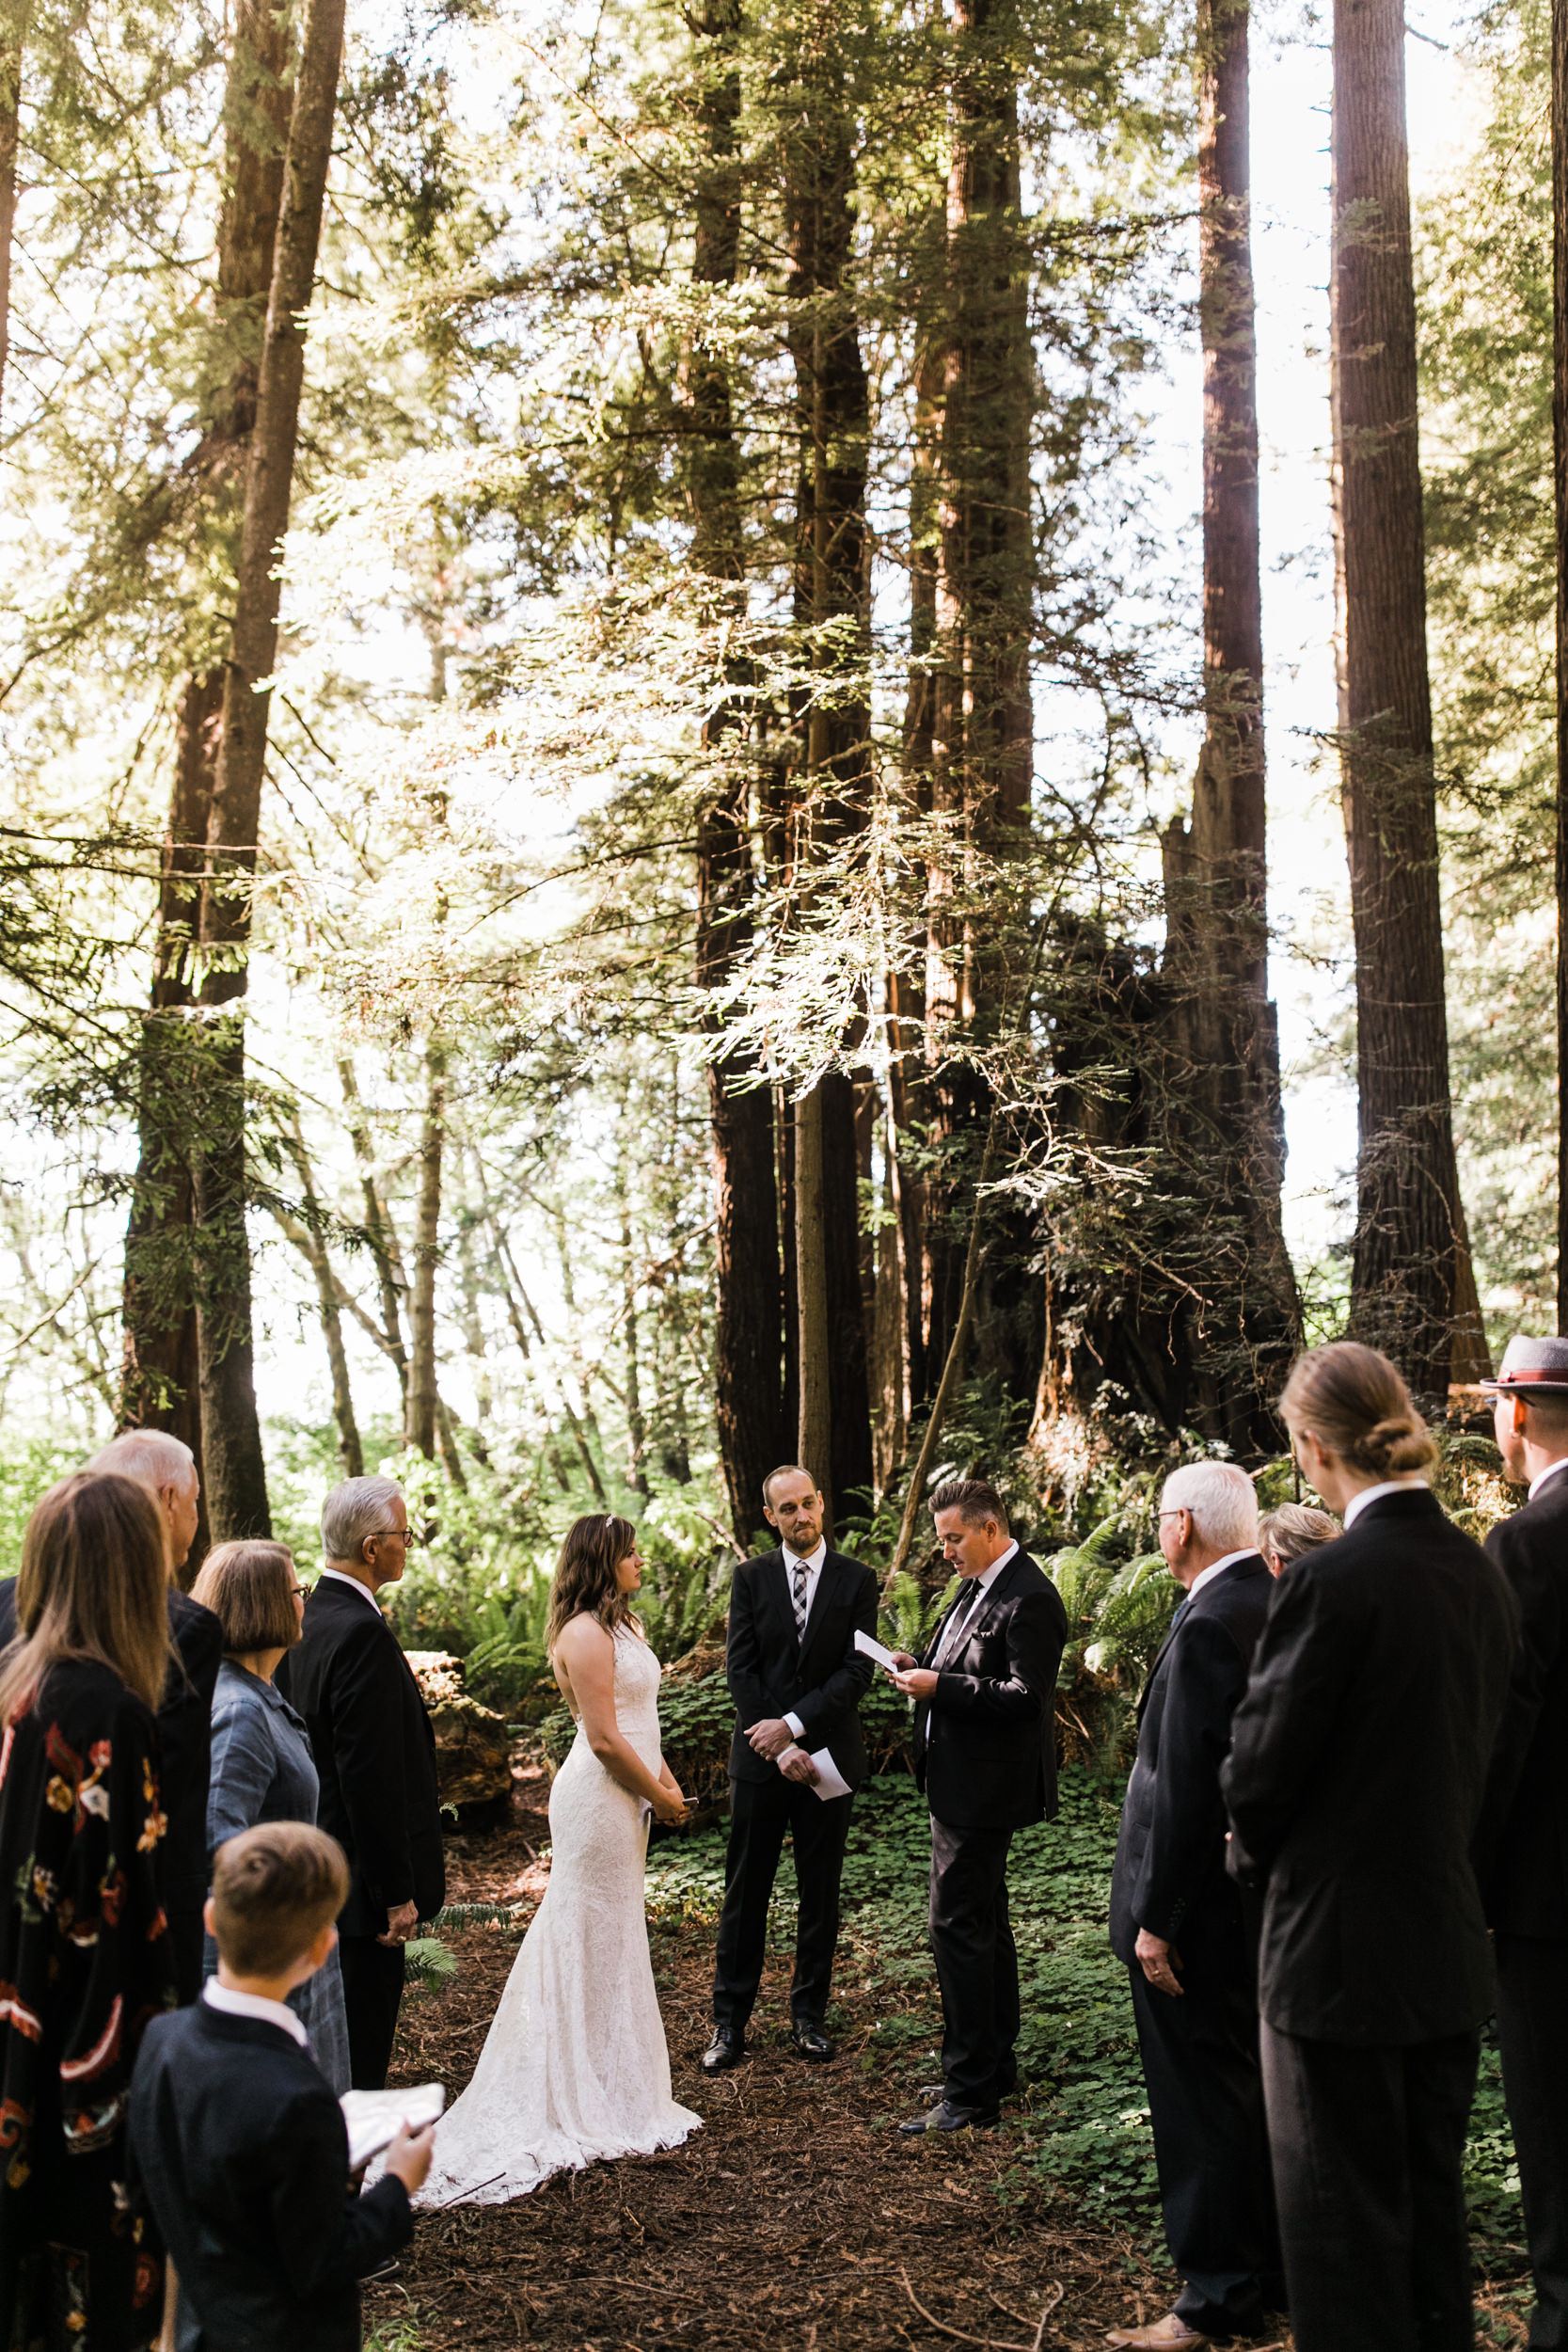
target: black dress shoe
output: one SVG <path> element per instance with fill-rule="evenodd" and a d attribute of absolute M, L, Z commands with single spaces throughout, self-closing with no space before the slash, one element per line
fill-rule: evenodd
<path fill-rule="evenodd" d="M 817 2062 L 832 2061 L 836 2056 L 836 2046 L 829 2038 L 819 2024 L 810 2020 L 797 2020 L 791 2025 L 790 2044 L 802 2057 Z"/>
<path fill-rule="evenodd" d="M 747 2055 L 744 2035 L 740 2029 L 721 2025 L 715 2029 L 712 2041 L 703 2055 L 701 2064 L 705 2074 L 713 2074 L 731 2069 L 741 2062 Z"/>
<path fill-rule="evenodd" d="M 958 2106 L 944 2098 L 942 2103 L 924 2117 L 916 2118 L 898 2126 L 900 2136 L 915 2137 L 930 2133 L 952 2133 L 967 2128 L 990 2128 L 1000 2122 L 999 2108 L 993 2107 L 986 2109 Z"/>

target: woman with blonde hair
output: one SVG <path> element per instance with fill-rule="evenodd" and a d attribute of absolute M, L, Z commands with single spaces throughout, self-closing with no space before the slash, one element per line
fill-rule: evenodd
<path fill-rule="evenodd" d="M 284 1820 L 316 1825 L 320 1784 L 306 1724 L 275 1685 L 277 1664 L 300 1638 L 305 1596 L 291 1550 L 273 1540 L 249 1539 L 223 1542 L 208 1552 L 191 1596 L 215 1613 L 222 1628 L 224 1652 L 212 1708 L 212 1763 L 207 1819 L 209 1870 L 225 1840 L 261 1823 Z M 341 1967 L 336 1947 L 322 1967 L 288 1999 L 305 2026 L 316 2062 L 333 2090 L 341 2096 L 351 2087 L 348 2032 Z M 216 1948 L 207 1937 L 207 1974 L 216 1970 Z"/>
<path fill-rule="evenodd" d="M 1259 1522 L 1258 1546 L 1273 1577 L 1277 1578 L 1286 1566 L 1324 1544 L 1335 1540 L 1342 1531 L 1338 1520 L 1326 1512 L 1293 1502 L 1267 1513 Z"/>
<path fill-rule="evenodd" d="M 549 1805 L 552 1855 L 549 1883 L 514 1966 L 472 2079 L 442 2122 L 423 2202 L 500 2202 L 528 2193 L 558 2170 L 676 2145 L 702 2121 L 673 2100 L 667 2046 L 653 1979 L 642 1888 L 649 1818 L 679 1823 L 686 1803 L 661 1755 L 657 1701 L 661 1670 L 631 1610 L 643 1569 L 633 1523 L 611 1514 L 578 1519 L 564 1539 L 552 1583 L 546 1638 L 552 1667 L 578 1726 L 576 1741 L 552 1784 Z"/>
<path fill-rule="evenodd" d="M 1448 1519 L 1426 1482 L 1436 1450 L 1394 1364 L 1368 1346 L 1343 1342 L 1303 1356 L 1291 1370 L 1280 1405 L 1302 1474 L 1343 1518 L 1344 1534 L 1293 1561 L 1277 1583 L 1221 1779 L 1233 1827 L 1231 1868 L 1264 1890 L 1259 1968 L 1261 2069 L 1296 2352 L 1472 2352 L 1474 2322 L 1462 2168 L 1482 2023 L 1493 2009 L 1492 1960 L 1469 1851 L 1510 1676 L 1518 1613 L 1496 1565 Z"/>
<path fill-rule="evenodd" d="M 163 2263 L 127 2202 L 125 2125 L 132 2068 L 148 2021 L 176 2001 L 174 1956 L 155 1872 L 163 1833 L 155 1717 L 170 1659 L 167 1603 L 170 1574 L 166 1523 L 149 1489 L 123 1475 L 77 1473 L 59 1482 L 35 1504 L 24 1534 L 17 1596 L 17 1635 L 0 1654 L 0 2343 L 57 2351 L 84 2344 L 96 2352 L 136 2352 L 157 2334 L 163 2315 Z"/>

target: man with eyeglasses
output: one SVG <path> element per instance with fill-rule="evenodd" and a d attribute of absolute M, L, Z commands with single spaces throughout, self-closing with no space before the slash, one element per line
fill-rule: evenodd
<path fill-rule="evenodd" d="M 445 1879 L 434 1734 L 417 1682 L 375 1597 L 403 1576 L 409 1549 L 420 1540 L 409 1528 L 405 1500 L 394 1481 L 379 1476 L 349 1480 L 327 1497 L 321 1519 L 325 1565 L 305 1607 L 301 1643 L 288 1657 L 288 1696 L 308 1724 L 321 1787 L 317 1821 L 343 1846 L 351 1869 L 351 1894 L 338 1923 L 353 2082 L 356 2090 L 385 2087 L 404 1986 L 405 1945 L 419 1920 L 432 1918 L 444 1901 Z"/>

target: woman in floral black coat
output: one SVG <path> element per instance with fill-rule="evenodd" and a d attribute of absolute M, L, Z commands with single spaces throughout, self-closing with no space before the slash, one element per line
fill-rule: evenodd
<path fill-rule="evenodd" d="M 134 2059 L 148 2019 L 175 2001 L 172 1953 L 153 1868 L 162 1834 L 154 1715 L 168 1663 L 166 1531 L 152 1496 L 134 1480 L 81 1472 L 57 1484 L 36 1506 L 26 1528 L 18 1590 L 18 1638 L 0 1656 L 0 2347 L 9 2352 L 137 2352 L 157 2335 L 163 2312 L 162 2258 L 125 2194 L 125 2112 Z"/>

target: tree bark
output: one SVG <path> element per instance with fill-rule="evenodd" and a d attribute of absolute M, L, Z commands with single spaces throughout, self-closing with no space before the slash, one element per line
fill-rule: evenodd
<path fill-rule="evenodd" d="M 990 1089 L 960 1049 L 993 1030 L 998 994 L 992 914 L 981 901 L 987 877 L 1027 822 L 1032 776 L 1033 714 L 1028 673 L 1034 589 L 1028 446 L 1035 381 L 1027 310 L 1030 257 L 1022 231 L 1018 95 L 1006 37 L 1012 22 L 1008 0 L 952 0 L 951 158 L 947 189 L 940 517 L 932 706 L 932 807 L 945 845 L 928 867 L 925 1097 L 938 1169 L 927 1188 L 923 1223 L 923 1356 L 927 1375 L 950 1360 L 968 1254 L 964 1198 L 972 1195 L 990 1111 Z M 1025 1387 L 1034 1370 L 1003 1359 L 992 1364 L 1014 1388 Z M 974 1300 L 971 1312 L 983 1321 L 984 1299 Z"/>
<path fill-rule="evenodd" d="M 799 1301 L 800 1402 L 797 1461 L 816 1479 L 827 1504 L 825 1528 L 831 1541 L 835 1499 L 832 1480 L 833 1451 L 831 1340 L 823 1177 L 822 1095 L 820 1086 L 796 1102 L 794 1124 L 795 1147 L 794 1186 Z"/>
<path fill-rule="evenodd" d="M 304 370 L 304 339 L 299 320 L 313 288 L 342 49 L 344 0 L 307 0 L 248 454 L 230 657 L 225 673 L 222 731 L 208 845 L 210 876 L 202 901 L 203 1004 L 208 1009 L 213 1071 L 203 1104 L 205 1132 L 196 1168 L 197 1209 L 203 1234 L 203 1291 L 200 1322 L 202 1406 L 215 1534 L 268 1533 L 265 1478 L 255 1397 L 245 1179 L 244 998 L 270 698 L 262 684 L 275 668 L 280 588 L 276 573 L 289 512 Z"/>
<path fill-rule="evenodd" d="M 809 687 L 797 698 L 802 790 L 793 815 L 793 862 L 801 904 L 810 904 L 812 866 L 863 827 L 867 810 L 870 719 L 863 680 L 870 636 L 865 509 L 869 440 L 868 391 L 854 310 L 845 284 L 854 233 L 855 159 L 846 66 L 834 18 L 821 6 L 800 34 L 785 164 L 791 352 L 800 449 L 795 604 Z M 801 1435 L 819 1422 L 831 1451 L 804 1460 L 832 1502 L 871 1492 L 874 1481 L 865 1320 L 860 1274 L 858 1155 L 853 1082 L 834 1071 L 796 1105 L 796 1257 Z M 805 1341 L 821 1327 L 829 1353 L 824 1365 L 808 1363 Z M 822 1265 L 807 1265 L 802 1254 L 808 1239 L 824 1253 Z"/>
<path fill-rule="evenodd" d="M 360 1182 L 365 1228 L 378 1286 L 385 1346 L 399 1377 L 401 1410 L 406 1415 L 409 1366 L 402 1327 L 402 1298 L 408 1286 L 399 1261 L 394 1232 L 378 1184 L 373 1149 L 352 1059 L 344 1055 L 338 1064 L 349 1131 Z"/>
<path fill-rule="evenodd" d="M 410 1325 L 409 1374 L 404 1443 L 433 1459 L 436 1450 L 438 1401 L 436 1313 L 436 1278 L 439 1256 L 439 1232 L 445 1116 L 445 1062 L 441 1048 L 433 1041 L 426 1052 L 426 1097 L 421 1125 Z"/>
<path fill-rule="evenodd" d="M 182 686 L 169 821 L 163 856 L 150 1008 L 139 1046 L 138 1162 L 126 1236 L 121 1422 L 166 1428 L 191 1446 L 200 1473 L 203 1465 L 191 1104 L 201 1099 L 200 1053 L 186 1012 L 197 995 L 196 941 L 221 727 L 222 672 L 198 668 Z M 228 354 L 224 389 L 206 424 L 192 469 L 209 502 L 227 509 L 234 503 L 254 421 L 261 330 L 272 271 L 289 119 L 284 18 L 265 0 L 239 0 L 225 94 L 227 186 L 218 234 L 218 338 Z M 209 1542 L 204 1479 L 201 1518 L 191 1556 L 198 1561 Z"/>
<path fill-rule="evenodd" d="M 1556 624 L 1557 760 L 1556 833 L 1556 894 L 1558 921 L 1556 983 L 1559 1089 L 1557 1323 L 1559 1334 L 1568 1335 L 1568 0 L 1551 0 L 1551 87 L 1553 353 L 1552 394 L 1557 574 Z"/>
<path fill-rule="evenodd" d="M 1389 1351 L 1423 1397 L 1446 1397 L 1454 1352 L 1461 1224 L 1449 1086 L 1432 716 L 1427 657 L 1423 517 L 1418 448 L 1416 321 L 1409 213 L 1402 8 L 1399 0 L 1336 0 L 1334 25 L 1332 389 L 1341 571 L 1341 773 L 1356 962 L 1359 1142 L 1351 1320 L 1354 1334 Z"/>
<path fill-rule="evenodd" d="M 1198 764 L 1190 830 L 1177 825 L 1166 847 L 1169 947 L 1164 969 L 1176 987 L 1170 1031 L 1182 1065 L 1173 1074 L 1185 1191 L 1207 1242 L 1193 1300 L 1173 1327 L 1173 1344 L 1192 1358 L 1195 1422 L 1242 1454 L 1273 1450 L 1278 1439 L 1273 1401 L 1298 1342 L 1301 1313 L 1282 1225 L 1283 1136 L 1275 1015 L 1267 994 L 1266 818 L 1254 287 L 1250 249 L 1248 0 L 1198 0 L 1200 317 L 1204 376 L 1203 503 L 1205 738 Z"/>
<path fill-rule="evenodd" d="M 733 1529 L 742 1543 L 761 1521 L 763 1478 L 784 1458 L 792 1440 L 782 1421 L 783 1303 L 772 1094 L 746 1057 L 730 1054 L 709 1064 L 708 1091 L 715 1200 L 715 1411 Z M 724 702 L 705 729 L 705 743 L 721 775 L 698 816 L 696 979 L 699 991 L 721 991 L 750 949 L 754 882 L 749 765 L 738 755 L 746 680 L 731 671 Z M 739 0 L 710 0 L 694 21 L 703 157 L 695 201 L 693 278 L 700 286 L 731 287 L 738 272 L 741 185 L 736 136 L 742 95 L 736 49 L 742 22 Z M 698 336 L 690 356 L 688 476 L 694 568 L 713 580 L 716 614 L 743 604 L 742 523 L 728 365 Z"/>

